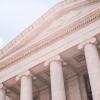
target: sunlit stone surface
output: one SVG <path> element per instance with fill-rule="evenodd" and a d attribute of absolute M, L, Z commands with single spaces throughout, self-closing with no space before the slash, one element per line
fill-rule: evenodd
<path fill-rule="evenodd" d="M 67 1 L 62 1 L 58 3 L 32 24 L 16 37 L 8 44 L 2 49 L 0 49 L 0 100 L 8 100 L 12 98 L 12 100 L 100 100 L 100 58 L 99 60 L 100 52 L 100 14 L 100 4 L 99 0 L 97 0 L 99 2 L 94 2 L 95 0 L 65 0 Z M 6 98 L 8 95 L 10 98 Z"/>

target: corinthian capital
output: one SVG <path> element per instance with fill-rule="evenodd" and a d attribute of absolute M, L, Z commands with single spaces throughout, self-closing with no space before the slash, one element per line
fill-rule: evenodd
<path fill-rule="evenodd" d="M 85 45 L 90 44 L 97 44 L 96 39 L 95 37 L 94 37 L 90 39 L 81 43 L 78 45 L 78 49 L 80 49 L 84 48 Z"/>
<path fill-rule="evenodd" d="M 32 76 L 31 72 L 30 71 L 26 71 L 26 72 L 19 74 L 16 78 L 16 80 L 19 80 L 21 77 L 26 76 Z"/>
<path fill-rule="evenodd" d="M 45 60 L 44 66 L 48 66 L 52 61 L 62 61 L 61 57 L 59 56 L 61 55 L 57 55 L 51 58 L 46 61 Z"/>

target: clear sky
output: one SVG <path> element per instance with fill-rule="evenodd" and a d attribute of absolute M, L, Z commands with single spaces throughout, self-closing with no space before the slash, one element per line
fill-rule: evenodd
<path fill-rule="evenodd" d="M 50 8 L 58 2 L 62 0 L 0 0 L 0 48 L 1 48 L 10 41 L 18 34 L 26 28 L 31 24 L 39 17 L 44 13 Z"/>

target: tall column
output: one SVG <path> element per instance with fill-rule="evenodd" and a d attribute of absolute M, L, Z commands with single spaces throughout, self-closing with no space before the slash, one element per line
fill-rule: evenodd
<path fill-rule="evenodd" d="M 3 84 L 0 84 L 0 100 L 6 100 L 5 90 L 3 88 Z"/>
<path fill-rule="evenodd" d="M 93 97 L 93 100 L 100 100 L 100 61 L 97 49 L 95 44 L 93 43 L 97 40 L 94 38 L 93 39 L 89 41 L 84 45 L 84 49 L 86 61 L 88 71 L 91 87 Z"/>
<path fill-rule="evenodd" d="M 49 61 L 50 66 L 50 70 L 51 82 L 51 88 L 52 100 L 66 100 L 65 90 L 64 85 L 64 79 L 63 75 L 62 64 L 60 60 L 61 60 L 60 57 L 61 56 L 58 56 L 54 58 Z"/>
<path fill-rule="evenodd" d="M 25 72 L 24 74 L 20 75 L 19 75 L 17 79 L 20 78 L 21 85 L 20 96 L 20 100 L 33 100 L 32 91 L 32 78 L 29 71 Z"/>
<path fill-rule="evenodd" d="M 87 91 L 86 90 L 85 81 L 83 75 L 80 75 L 79 80 L 80 84 L 80 88 L 82 97 L 82 100 L 88 100 Z"/>
<path fill-rule="evenodd" d="M 67 80 L 68 90 L 69 97 L 68 100 L 86 100 L 85 98 L 83 99 L 82 99 L 81 95 L 82 96 L 81 94 L 79 81 L 79 77 L 77 76 L 75 76 Z"/>
<path fill-rule="evenodd" d="M 6 95 L 6 100 L 12 100 L 12 98 L 7 96 Z"/>

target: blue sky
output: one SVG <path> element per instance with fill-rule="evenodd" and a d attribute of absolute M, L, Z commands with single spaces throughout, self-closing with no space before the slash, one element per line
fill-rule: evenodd
<path fill-rule="evenodd" d="M 1 48 L 10 41 L 18 34 L 26 28 L 31 24 L 37 19 L 50 8 L 58 2 L 62 0 L 0 0 L 0 48 Z"/>

